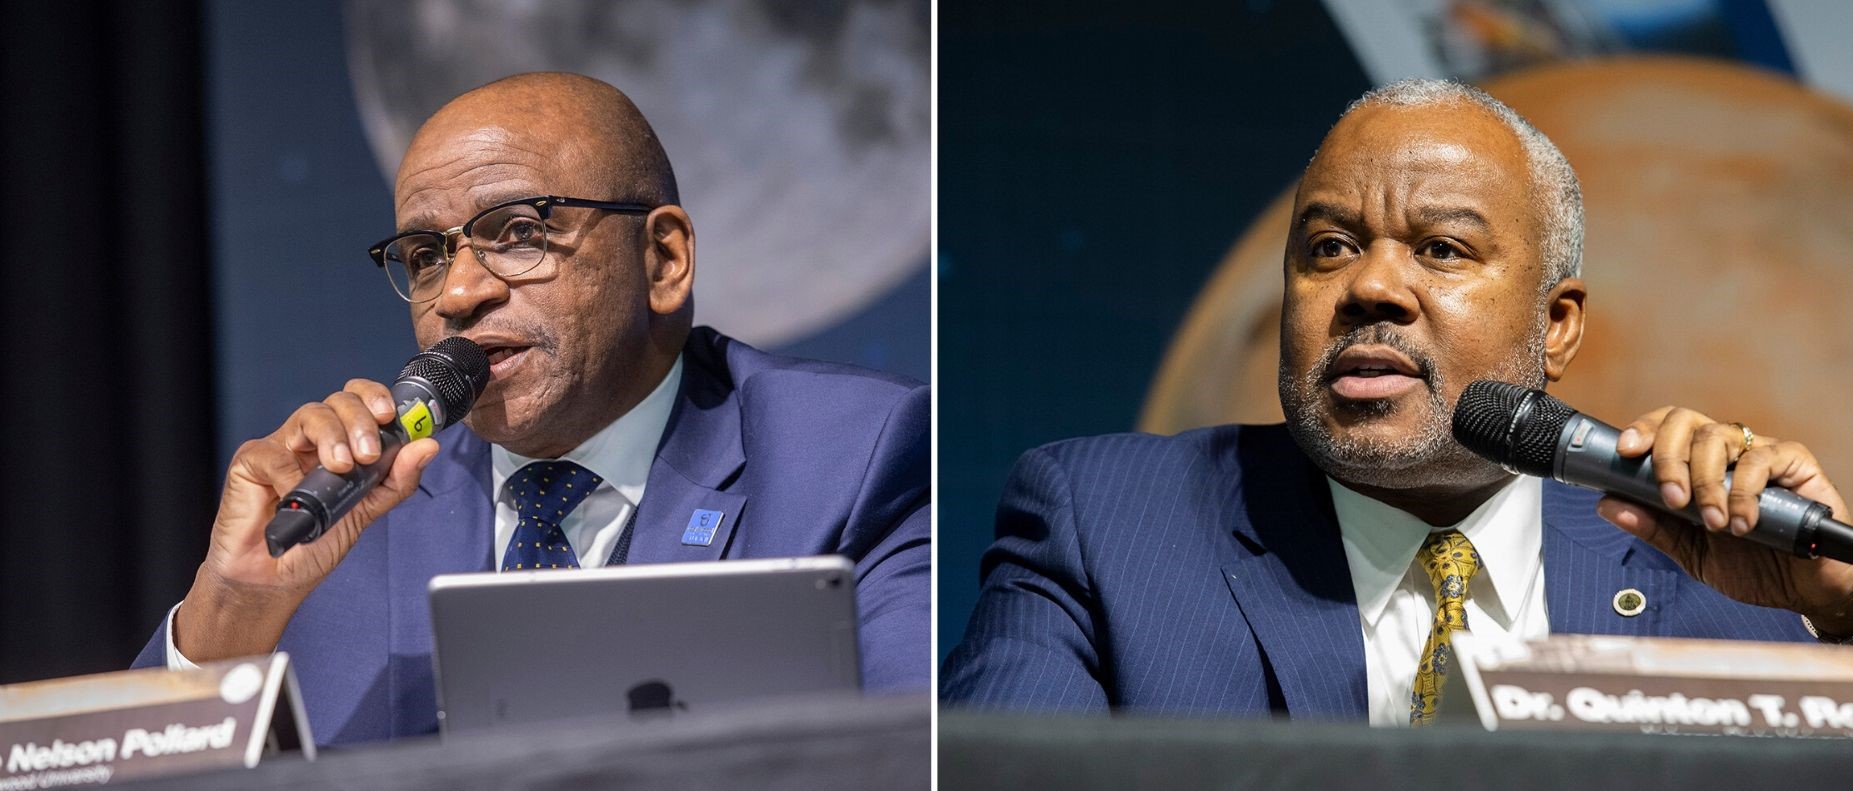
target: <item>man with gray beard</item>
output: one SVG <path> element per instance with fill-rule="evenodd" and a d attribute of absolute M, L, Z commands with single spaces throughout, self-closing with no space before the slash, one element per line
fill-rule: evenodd
<path fill-rule="evenodd" d="M 1627 426 L 1620 452 L 1652 455 L 1668 506 L 1700 505 L 1704 528 L 1661 519 L 1645 509 L 1540 479 L 1513 475 L 1452 441 L 1451 408 L 1469 382 L 1490 378 L 1540 388 L 1563 377 L 1583 341 L 1582 206 L 1575 174 L 1553 144 L 1510 109 L 1475 88 L 1419 79 L 1372 91 L 1345 111 L 1307 167 L 1297 192 L 1285 257 L 1279 386 L 1285 426 L 1219 426 L 1168 437 L 1121 435 L 1066 441 L 1030 451 L 1019 461 L 998 510 L 996 542 L 983 559 L 984 590 L 965 637 L 942 668 L 942 700 L 977 707 L 1369 720 L 1378 725 L 1428 724 L 1451 663 L 1451 631 L 1530 639 L 1567 632 L 1791 641 L 1853 634 L 1853 565 L 1785 557 L 1737 538 L 1755 524 L 1755 495 L 1767 485 L 1781 485 L 1845 513 L 1845 504 L 1807 449 L 1676 407 L 1655 410 Z M 1734 466 L 1736 490 L 1725 493 L 1723 474 Z"/>

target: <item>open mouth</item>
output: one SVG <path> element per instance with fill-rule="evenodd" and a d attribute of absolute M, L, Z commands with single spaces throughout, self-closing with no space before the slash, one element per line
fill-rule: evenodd
<path fill-rule="evenodd" d="M 492 380 L 500 380 L 519 367 L 532 347 L 529 346 L 495 342 L 483 342 L 482 346 L 489 360 Z"/>
<path fill-rule="evenodd" d="M 1370 400 L 1394 398 L 1423 385 L 1426 378 L 1425 371 L 1405 354 L 1386 345 L 1356 345 L 1346 349 L 1335 359 L 1329 370 L 1328 378 L 1334 393 L 1342 398 L 1357 400 Z"/>

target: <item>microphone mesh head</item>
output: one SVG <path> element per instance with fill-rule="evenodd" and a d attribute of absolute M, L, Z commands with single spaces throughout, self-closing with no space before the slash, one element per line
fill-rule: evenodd
<path fill-rule="evenodd" d="M 411 358 L 399 374 L 400 378 L 416 376 L 430 383 L 436 391 L 441 402 L 446 426 L 457 423 L 465 417 L 490 380 L 490 362 L 481 347 L 469 339 L 459 336 L 451 336 L 440 341 Z"/>
<path fill-rule="evenodd" d="M 1512 468 L 1522 473 L 1551 478 L 1559 439 L 1565 426 L 1576 413 L 1573 409 L 1559 400 L 1539 390 L 1533 390 L 1534 400 L 1530 414 L 1520 421 L 1513 439 L 1514 446 L 1511 461 Z"/>
<path fill-rule="evenodd" d="M 1456 440 L 1474 453 L 1520 473 L 1544 477 L 1551 477 L 1558 438 L 1575 411 L 1562 402 L 1541 391 L 1503 382 L 1481 380 L 1472 383 L 1464 390 L 1454 409 L 1451 429 Z"/>
<path fill-rule="evenodd" d="M 1465 388 L 1455 405 L 1452 418 L 1452 433 L 1457 441 L 1476 454 L 1495 462 L 1503 464 L 1508 453 L 1508 435 L 1512 420 L 1524 398 L 1527 390 L 1516 385 L 1488 380 L 1480 380 L 1471 383 Z"/>

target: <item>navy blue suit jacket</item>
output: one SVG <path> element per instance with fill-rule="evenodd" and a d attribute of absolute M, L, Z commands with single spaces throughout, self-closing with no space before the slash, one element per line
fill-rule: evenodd
<path fill-rule="evenodd" d="M 1356 601 L 1327 484 L 1282 426 L 1220 426 L 1173 436 L 1119 435 L 1067 441 L 1031 451 L 1019 461 L 997 511 L 997 540 L 984 558 L 984 589 L 963 642 L 951 653 L 942 672 L 942 700 L 975 706 L 1046 710 L 1127 709 L 1180 714 L 1365 720 L 1367 714 L 1364 649 Z M 1597 517 L 1594 493 L 1546 481 L 1543 502 L 1545 595 L 1551 632 L 1781 640 L 1810 640 L 1795 614 L 1737 603 L 1696 582 L 1658 551 Z M 1612 608 L 1613 594 L 1629 587 L 1644 593 L 1646 611 L 1624 618 Z"/>
<path fill-rule="evenodd" d="M 856 563 L 862 678 L 867 691 L 924 690 L 931 686 L 930 605 L 929 391 L 923 384 L 854 367 L 771 356 L 705 328 L 696 328 L 685 348 L 683 380 L 632 528 L 629 563 L 840 554 Z M 460 425 L 438 435 L 442 450 L 424 472 L 418 492 L 368 528 L 350 552 L 294 615 L 278 648 L 291 654 L 317 742 L 339 744 L 434 732 L 436 720 L 427 583 L 436 574 L 491 570 L 494 513 L 489 445 Z M 710 546 L 684 546 L 679 539 L 695 509 L 719 510 L 727 515 Z M 161 630 L 136 660 L 136 666 L 162 666 L 166 636 Z"/>

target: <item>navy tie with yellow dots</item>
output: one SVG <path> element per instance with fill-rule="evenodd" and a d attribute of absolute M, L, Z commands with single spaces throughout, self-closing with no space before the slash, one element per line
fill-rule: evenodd
<path fill-rule="evenodd" d="M 568 461 L 534 462 L 518 470 L 507 483 L 516 510 L 517 524 L 509 546 L 504 553 L 502 571 L 578 567 L 575 554 L 560 525 L 565 517 L 602 483 L 602 479 L 585 468 Z"/>
<path fill-rule="evenodd" d="M 1423 648 L 1411 694 L 1410 723 L 1416 727 L 1431 724 L 1435 716 L 1442 686 L 1453 662 L 1451 639 L 1453 631 L 1467 629 L 1465 605 L 1469 585 L 1481 565 L 1481 559 L 1469 540 L 1457 530 L 1433 533 L 1423 545 L 1420 556 L 1430 579 L 1436 590 L 1436 611 L 1430 634 Z"/>

